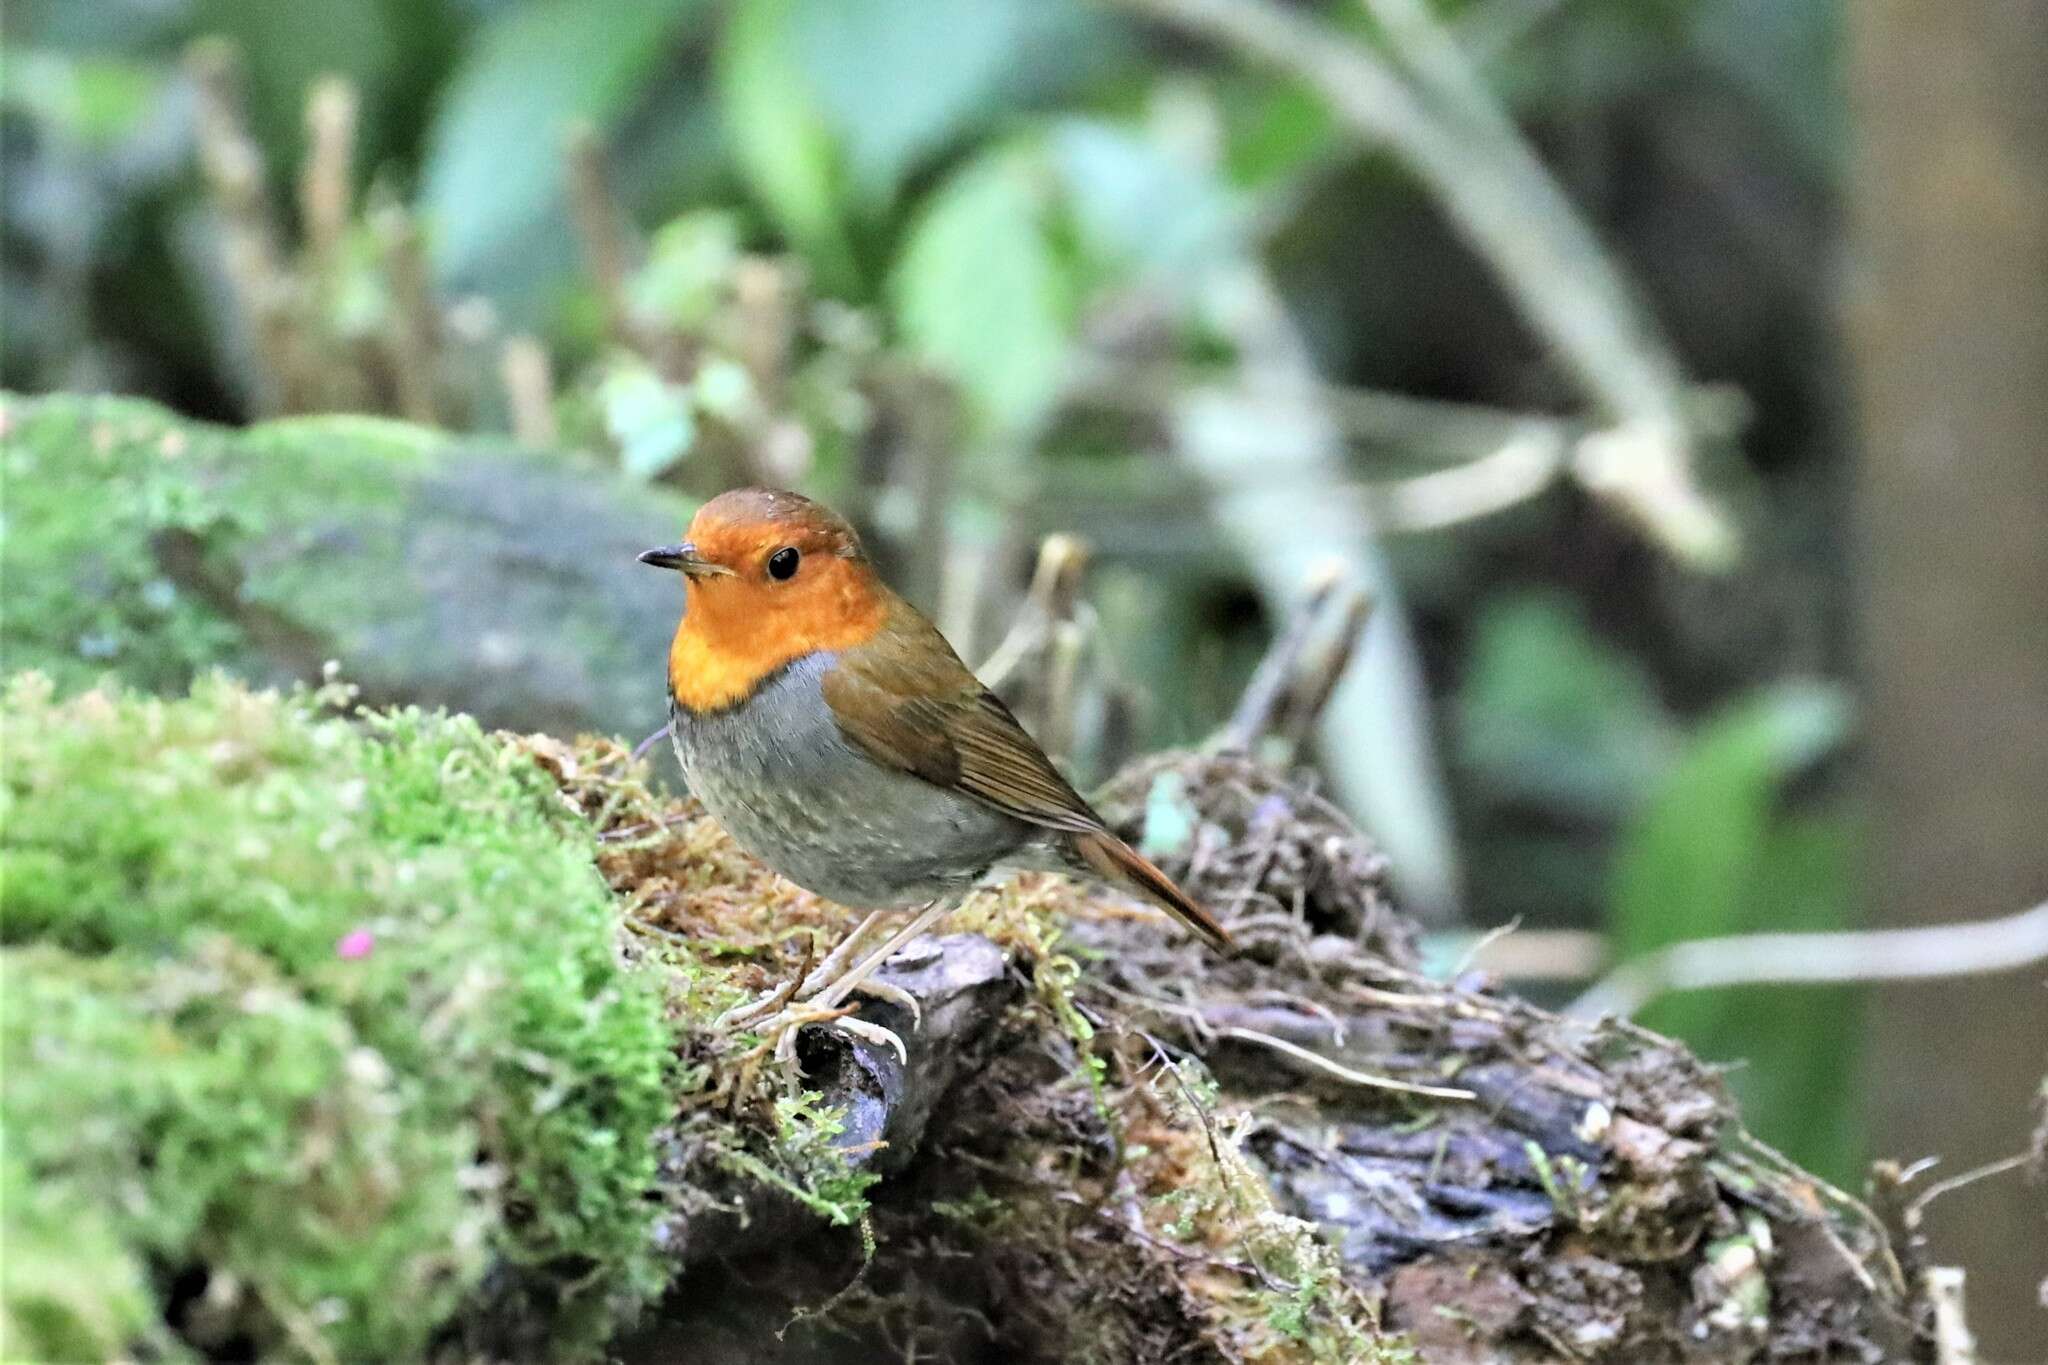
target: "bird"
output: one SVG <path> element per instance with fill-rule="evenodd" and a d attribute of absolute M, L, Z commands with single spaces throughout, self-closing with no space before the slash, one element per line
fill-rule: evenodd
<path fill-rule="evenodd" d="M 639 562 L 682 575 L 686 602 L 666 660 L 671 741 L 691 791 L 740 847 L 792 883 L 868 916 L 812 974 L 730 1015 L 729 1023 L 745 1024 L 782 1002 L 785 1024 L 825 1018 L 862 1032 L 838 1007 L 896 953 L 939 921 L 977 885 L 1025 869 L 1077 875 L 1141 897 L 1161 907 L 1219 951 L 1232 945 L 1220 922 L 1114 832 L 1059 771 L 999 697 L 982 685 L 933 624 L 882 580 L 852 525 L 820 502 L 780 489 L 741 487 L 701 505 L 679 543 L 645 551 Z M 853 953 L 875 925 L 891 914 L 922 906 L 917 913 L 854 966 Z"/>

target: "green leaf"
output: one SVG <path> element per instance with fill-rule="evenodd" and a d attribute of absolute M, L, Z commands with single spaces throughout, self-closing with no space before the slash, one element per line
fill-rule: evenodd
<path fill-rule="evenodd" d="M 1853 913 L 1856 826 L 1839 812 L 1779 812 L 1782 786 L 1839 744 L 1847 728 L 1850 707 L 1839 689 L 1816 682 L 1780 685 L 1731 709 L 1702 728 L 1622 842 L 1613 885 L 1614 938 L 1625 958 L 1680 940 L 1759 932 L 1832 930 L 1848 927 Z M 1666 996 L 1644 1012 L 1642 1023 L 1682 1038 L 1704 1058 L 1737 1066 L 1731 1081 L 1750 1128 L 1803 1163 L 1839 1179 L 1853 1175 L 1862 1146 L 1851 1091 L 1856 1042 L 1854 992 L 1843 987 L 1758 986 Z"/>
<path fill-rule="evenodd" d="M 10 52 L 6 71 L 0 74 L 0 109 L 18 110 L 103 153 L 130 135 L 157 99 L 165 80 L 161 71 L 141 63 L 97 56 L 76 57 L 65 53 L 29 49 Z"/>
<path fill-rule="evenodd" d="M 955 174 L 933 197 L 911 233 L 891 279 L 891 302 L 906 342 L 960 384 L 976 417 L 993 432 L 1014 432 L 1040 417 L 1058 392 L 1069 338 L 1064 282 L 1044 225 L 1040 169 L 1035 158 L 1014 148 L 988 152 Z"/>
<path fill-rule="evenodd" d="M 906 174 L 931 155 L 1007 105 L 1069 85 L 1089 65 L 1084 56 L 1104 50 L 1105 17 L 1070 0 L 796 0 L 791 12 L 796 58 L 843 155 L 850 189 L 871 209 L 885 208 Z"/>
<path fill-rule="evenodd" d="M 619 448 L 622 468 L 630 477 L 647 482 L 681 461 L 688 453 L 695 439 L 696 423 L 687 391 L 665 382 L 644 364 L 629 362 L 614 369 L 601 382 L 598 397 L 607 430 Z"/>
<path fill-rule="evenodd" d="M 1273 84 L 1261 75 L 1236 75 L 1220 79 L 1216 102 L 1225 122 L 1224 166 L 1231 183 L 1252 188 L 1274 187 L 1309 171 L 1318 159 L 1328 156 L 1339 139 L 1328 103 L 1300 84 Z"/>
<path fill-rule="evenodd" d="M 1823 683 L 1782 683 L 1707 723 L 1622 840 L 1615 873 L 1613 899 L 1615 945 L 1621 956 L 1632 956 L 1678 940 L 1772 928 L 1758 912 L 1757 875 L 1770 833 L 1772 812 L 1779 785 L 1837 745 L 1846 731 L 1849 709 L 1841 690 Z"/>
<path fill-rule="evenodd" d="M 800 61 L 795 38 L 796 0 L 750 0 L 729 11 L 717 53 L 717 87 L 732 154 L 758 198 L 793 245 L 805 255 L 826 293 L 857 293 L 861 275 L 843 222 L 837 151 Z"/>
<path fill-rule="evenodd" d="M 1488 604 L 1476 624 L 1472 649 L 1456 704 L 1458 760 L 1490 796 L 1601 820 L 1618 819 L 1636 806 L 1667 767 L 1677 740 L 1642 670 L 1622 652 L 1593 635 L 1576 605 L 1559 594 L 1531 593 Z"/>
<path fill-rule="evenodd" d="M 627 283 L 628 302 L 635 320 L 655 328 L 693 331 L 702 328 L 725 299 L 740 251 L 739 227 L 731 214 L 713 209 L 684 215 L 663 226 L 651 240 L 646 263 Z"/>
<path fill-rule="evenodd" d="M 1062 180 L 1084 253 L 1097 274 L 1117 280 L 1139 275 L 1191 307 L 1202 286 L 1204 271 L 1221 261 L 1241 260 L 1243 216 L 1237 201 L 1210 169 L 1196 165 L 1134 131 L 1102 120 L 1075 118 L 1059 121 L 1048 143 Z"/>
<path fill-rule="evenodd" d="M 1850 1185 L 1863 1171 L 1864 1139 L 1857 1112 L 1855 1079 L 1862 991 L 1855 987 L 1761 985 L 1725 991 L 1672 996 L 1644 1013 L 1647 1025 L 1680 1034 L 1705 1058 L 1737 1065 L 1729 1079 L 1748 1127 L 1808 1169 Z M 1831 812 L 1781 820 L 1767 837 L 1757 869 L 1751 902 L 1759 922 L 1774 931 L 1821 931 L 1845 929 L 1853 925 L 1859 826 L 1847 817 Z"/>
<path fill-rule="evenodd" d="M 422 198 L 435 228 L 432 244 L 438 274 L 457 287 L 473 287 L 480 278 L 500 270 L 538 230 L 567 238 L 563 148 L 574 125 L 588 120 L 604 135 L 614 131 L 643 96 L 681 32 L 704 9 L 701 0 L 542 0 L 504 10 L 484 29 L 452 83 L 430 131 Z"/>

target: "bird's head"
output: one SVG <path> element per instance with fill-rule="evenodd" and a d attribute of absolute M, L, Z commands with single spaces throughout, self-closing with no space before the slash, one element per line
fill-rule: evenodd
<path fill-rule="evenodd" d="M 695 711 L 715 710 L 742 700 L 783 665 L 814 651 L 845 649 L 870 640 L 888 620 L 889 595 L 872 568 L 852 527 L 833 511 L 798 494 L 751 487 L 722 494 L 699 508 L 682 543 L 646 551 L 639 560 L 684 575 L 687 606 L 670 652 L 670 685 L 676 700 Z"/>

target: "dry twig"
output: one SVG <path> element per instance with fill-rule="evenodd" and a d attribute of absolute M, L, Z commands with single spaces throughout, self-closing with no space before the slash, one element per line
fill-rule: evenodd
<path fill-rule="evenodd" d="M 539 447 L 553 446 L 559 435 L 554 406 L 554 382 L 551 359 L 544 345 L 531 334 L 521 333 L 506 339 L 500 354 L 500 376 L 507 400 L 513 435 L 522 444 Z"/>
<path fill-rule="evenodd" d="M 342 77 L 329 76 L 316 83 L 308 95 L 305 116 L 308 147 L 298 184 L 298 201 L 307 250 L 315 279 L 324 299 L 331 296 L 353 207 L 353 165 L 358 116 L 358 95 L 353 85 Z"/>
<path fill-rule="evenodd" d="M 602 307 L 607 335 L 617 344 L 631 345 L 632 322 L 625 292 L 631 254 L 623 214 L 612 195 L 608 165 L 603 140 L 588 123 L 578 125 L 569 135 L 566 158 L 570 207 L 586 263 Z"/>
<path fill-rule="evenodd" d="M 1565 1012 L 1582 1017 L 1633 1015 L 1656 997 L 1670 992 L 1766 983 L 1805 984 L 1909 980 L 1995 973 L 2048 962 L 2048 901 L 2029 910 L 2000 919 L 1923 928 L 1831 933 L 1758 934 L 1677 943 L 1621 966 L 1574 1001 Z"/>
<path fill-rule="evenodd" d="M 1475 1092 L 1461 1088 L 1424 1085 L 1358 1071 L 1312 1051 L 1267 1033 L 1237 1026 L 1227 1026 L 1215 1030 L 1217 1035 L 1251 1043 L 1277 1051 L 1321 1073 L 1354 1085 L 1400 1093 L 1444 1099 L 1466 1101 L 1476 1099 Z"/>
<path fill-rule="evenodd" d="M 1086 542 L 1066 534 L 1047 535 L 1041 546 L 1031 585 L 1008 633 L 976 672 L 989 688 L 999 688 L 1021 668 L 1027 668 L 1050 648 L 1055 625 L 1072 620 L 1080 608 L 1079 590 L 1090 555 Z"/>

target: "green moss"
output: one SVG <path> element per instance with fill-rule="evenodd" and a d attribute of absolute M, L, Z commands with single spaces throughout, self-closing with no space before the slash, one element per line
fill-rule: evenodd
<path fill-rule="evenodd" d="M 30 401 L 9 396 L 0 402 L 0 465 L 8 490 L 6 534 L 0 548 L 8 589 L 8 613 L 0 629 L 9 668 L 48 672 L 65 691 L 88 685 L 109 672 L 150 691 L 183 692 L 204 669 L 220 665 L 257 678 L 282 678 L 321 661 L 289 657 L 319 648 L 337 625 L 358 615 L 363 585 L 356 574 L 334 572 L 335 513 L 345 511 L 348 555 L 384 564 L 402 564 L 401 524 L 411 486 L 447 439 L 424 429 L 360 418 L 299 418 L 238 432 L 183 421 L 138 400 L 62 396 Z"/>
<path fill-rule="evenodd" d="M 11 1359 L 81 1360 L 112 1359 L 126 1355 L 133 1342 L 152 1341 L 160 1358 L 175 1353 L 163 1350 L 140 1259 L 123 1240 L 107 1211 L 74 1181 L 46 1182 L 32 1178 L 18 1151 L 19 1135 L 14 1135 L 0 1161 L 0 1210 L 4 1210 L 5 1254 L 0 1260 L 0 1353 Z"/>
<path fill-rule="evenodd" d="M 118 1355 L 167 1330 L 201 1349 L 239 1342 L 267 1355 L 351 1359 L 413 1357 L 468 1304 L 494 1264 L 558 1298 L 555 1350 L 587 1348 L 605 1328 L 612 1303 L 658 1287 L 651 1243 L 654 1127 L 664 1119 L 671 1040 L 656 989 L 617 961 L 614 912 L 583 833 L 537 767 L 466 720 L 405 710 L 353 722 L 322 714 L 319 699 L 258 694 L 212 679 L 173 703 L 93 691 L 59 704 L 48 681 L 27 677 L 6 692 L 5 893 L 0 909 L 7 1190 L 1 1355 L 34 1358 Z M 64 1270 L 14 1249 L 61 1243 Z"/>
<path fill-rule="evenodd" d="M 112 668 L 140 687 L 181 690 L 200 669 L 245 661 L 241 631 L 209 606 L 171 583 L 151 550 L 152 541 L 166 532 L 185 532 L 202 539 L 231 539 L 247 530 L 245 514 L 208 490 L 222 456 L 222 435 L 209 428 L 184 426 L 150 404 L 121 400 L 27 402 L 9 397 L 0 403 L 0 480 L 6 488 L 4 535 L 0 535 L 0 570 L 8 598 L 0 635 L 8 669 L 36 668 L 67 689 L 85 686 Z"/>
<path fill-rule="evenodd" d="M 765 1143 L 766 1155 L 728 1142 L 715 1156 L 728 1170 L 785 1193 L 836 1227 L 860 1224 L 869 1211 L 867 1192 L 880 1178 L 864 1166 L 852 1165 L 838 1141 L 844 1130 L 843 1113 L 821 1103 L 815 1091 L 777 1097 L 773 1103 L 774 1130 Z M 752 1129 L 740 1128 L 734 1134 L 742 1143 L 752 1136 Z"/>
<path fill-rule="evenodd" d="M 8 670 L 38 669 L 70 693 L 108 676 L 157 694 L 182 695 L 200 673 L 217 666 L 264 685 L 312 679 L 331 658 L 378 699 L 448 704 L 512 729 L 644 733 L 660 722 L 660 650 L 680 606 L 675 585 L 633 563 L 637 550 L 673 537 L 690 510 L 680 499 L 626 482 L 579 457 L 450 438 L 419 426 L 359 417 L 294 418 L 235 431 L 184 421 L 144 401 L 59 395 L 32 399 L 0 394 L 0 474 L 7 491 L 0 560 L 9 599 L 0 620 L 0 651 Z"/>

